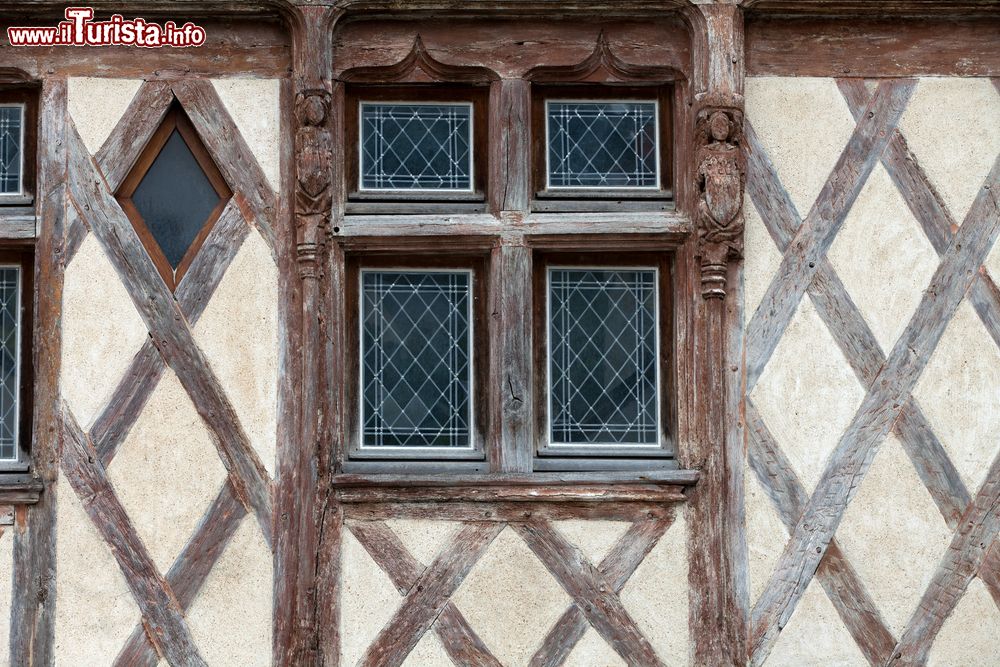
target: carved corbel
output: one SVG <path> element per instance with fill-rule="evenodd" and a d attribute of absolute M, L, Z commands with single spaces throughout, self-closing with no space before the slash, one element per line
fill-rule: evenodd
<path fill-rule="evenodd" d="M 300 277 L 318 279 L 325 243 L 327 221 L 330 217 L 332 205 L 332 178 L 331 173 L 333 149 L 331 132 L 328 127 L 331 103 L 331 93 L 323 87 L 305 89 L 296 95 L 294 110 L 297 121 L 295 140 L 296 171 L 297 179 L 295 197 L 295 218 L 297 234 L 297 256 Z"/>
<path fill-rule="evenodd" d="M 707 104 L 699 111 L 696 122 L 696 151 L 698 204 L 697 209 L 698 250 L 701 261 L 702 294 L 704 298 L 726 298 L 726 279 L 729 260 L 742 258 L 744 229 L 743 200 L 745 186 L 746 160 L 742 129 L 743 113 L 739 106 Z"/>

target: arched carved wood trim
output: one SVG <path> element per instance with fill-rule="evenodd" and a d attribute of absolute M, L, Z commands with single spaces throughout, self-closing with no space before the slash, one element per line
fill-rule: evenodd
<path fill-rule="evenodd" d="M 365 66 L 352 68 L 343 72 L 338 79 L 350 83 L 406 83 L 443 82 L 477 84 L 486 84 L 500 79 L 499 75 L 491 69 L 481 66 L 461 66 L 444 63 L 434 58 L 427 50 L 418 34 L 408 55 L 395 64 L 383 66 Z"/>
<path fill-rule="evenodd" d="M 599 34 L 594 50 L 586 59 L 574 65 L 562 66 L 538 66 L 528 71 L 524 78 L 535 83 L 574 82 L 668 82 L 683 78 L 681 73 L 669 66 L 645 65 L 629 63 L 621 59 L 612 52 L 603 29 Z"/>
<path fill-rule="evenodd" d="M 27 84 L 32 84 L 41 85 L 38 81 L 34 79 L 26 72 L 18 68 L 8 67 L 0 67 L 0 85 L 5 85 L 16 84 L 20 85 Z"/>

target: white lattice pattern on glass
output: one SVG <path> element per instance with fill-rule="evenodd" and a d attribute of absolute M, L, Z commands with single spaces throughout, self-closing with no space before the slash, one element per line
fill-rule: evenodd
<path fill-rule="evenodd" d="M 548 186 L 556 188 L 655 188 L 658 183 L 656 112 L 656 102 L 615 101 L 603 102 L 562 102 L 550 101 L 547 106 Z"/>
<path fill-rule="evenodd" d="M 472 190 L 471 134 L 472 126 L 472 109 L 470 104 L 365 104 L 361 107 L 361 188 L 367 190 Z"/>
<path fill-rule="evenodd" d="M 15 194 L 21 192 L 21 177 L 23 118 L 23 109 L 20 105 L 12 106 L 0 106 L 0 194 Z"/>
<path fill-rule="evenodd" d="M 2 266 L 0 270 L 0 460 L 8 461 L 17 459 L 17 448 L 19 408 L 18 392 L 19 384 L 19 314 L 20 268 L 15 266 Z"/>
<path fill-rule="evenodd" d="M 656 270 L 551 269 L 549 273 L 549 333 L 550 441 L 554 444 L 620 444 L 649 445 L 657 443 L 657 399 Z"/>
<path fill-rule="evenodd" d="M 362 339 L 363 447 L 470 447 L 471 339 L 471 273 L 462 271 L 431 272 L 365 271 L 362 275 Z"/>

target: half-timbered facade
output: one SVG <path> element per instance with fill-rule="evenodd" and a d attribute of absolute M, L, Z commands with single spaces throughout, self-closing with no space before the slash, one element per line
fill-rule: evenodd
<path fill-rule="evenodd" d="M 590 665 L 988 667 L 1000 664 L 1000 8 L 988 0 L 483 1 L 141 0 L 96 5 L 96 17 L 197 24 L 206 38 L 201 46 L 19 46 L 0 39 L 0 663 L 14 665 Z M 3 8 L 2 27 L 45 28 L 69 17 L 52 0 L 27 0 Z"/>

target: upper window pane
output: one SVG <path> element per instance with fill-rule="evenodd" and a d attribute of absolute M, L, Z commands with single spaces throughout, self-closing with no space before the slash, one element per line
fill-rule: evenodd
<path fill-rule="evenodd" d="M 427 190 L 472 191 L 472 104 L 361 103 L 361 190 Z"/>
<path fill-rule="evenodd" d="M 471 273 L 467 271 L 362 271 L 361 289 L 362 447 L 430 447 L 471 448 Z"/>
<path fill-rule="evenodd" d="M 0 109 L 0 194 L 20 194 L 22 187 L 21 181 L 23 157 L 22 149 L 23 143 L 23 123 L 24 107 L 20 105 L 2 105 Z"/>
<path fill-rule="evenodd" d="M 655 269 L 553 269 L 548 273 L 549 385 L 550 445 L 658 445 L 657 274 Z"/>
<path fill-rule="evenodd" d="M 176 269 L 218 204 L 221 198 L 179 132 L 175 128 L 132 195 L 132 201 L 171 266 Z"/>
<path fill-rule="evenodd" d="M 20 266 L 5 265 L 0 267 L 0 461 L 16 461 L 18 457 L 18 442 L 20 367 L 19 361 L 20 339 Z"/>
<path fill-rule="evenodd" d="M 549 188 L 658 188 L 657 105 L 656 101 L 548 101 L 546 107 L 547 151 L 547 176 Z"/>

